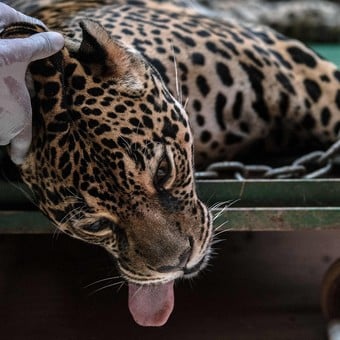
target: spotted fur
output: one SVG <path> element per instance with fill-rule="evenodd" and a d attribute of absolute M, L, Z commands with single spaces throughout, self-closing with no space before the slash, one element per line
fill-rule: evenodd
<path fill-rule="evenodd" d="M 29 72 L 33 80 L 34 137 L 30 152 L 22 168 L 23 177 L 35 193 L 41 209 L 64 231 L 76 237 L 104 246 L 116 259 L 122 275 L 129 281 L 140 283 L 166 282 L 175 278 L 196 273 L 204 266 L 208 257 L 212 234 L 211 219 L 207 209 L 197 197 L 193 176 L 193 157 L 197 167 L 222 159 L 231 159 L 244 152 L 256 142 L 263 141 L 272 149 L 288 147 L 293 143 L 314 140 L 325 145 L 337 139 L 340 129 L 339 111 L 340 105 L 340 73 L 334 65 L 322 59 L 300 42 L 289 39 L 267 28 L 217 22 L 186 7 L 154 1 L 88 1 L 81 2 L 62 1 L 40 8 L 34 1 L 26 11 L 42 20 L 49 28 L 62 31 L 67 39 L 66 47 L 53 57 L 32 63 Z M 19 24 L 6 29 L 2 35 L 7 38 L 33 34 L 43 28 Z M 24 11 L 26 4 L 17 7 Z"/>

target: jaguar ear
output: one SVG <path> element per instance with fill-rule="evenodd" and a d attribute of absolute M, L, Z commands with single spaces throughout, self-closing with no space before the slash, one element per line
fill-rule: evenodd
<path fill-rule="evenodd" d="M 76 58 L 82 63 L 90 65 L 92 70 L 96 76 L 108 77 L 113 78 L 118 84 L 123 85 L 134 92 L 143 90 L 143 85 L 145 70 L 145 64 L 139 52 L 130 47 L 126 46 L 112 38 L 108 32 L 99 24 L 91 20 L 85 20 L 80 22 L 83 36 L 82 41 L 76 54 Z"/>

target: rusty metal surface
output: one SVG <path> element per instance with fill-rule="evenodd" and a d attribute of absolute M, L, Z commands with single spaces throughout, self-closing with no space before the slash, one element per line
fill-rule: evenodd
<path fill-rule="evenodd" d="M 213 214 L 216 218 L 214 222 L 216 228 L 219 230 L 219 226 L 226 230 L 235 231 L 280 231 L 303 230 L 324 230 L 340 228 L 340 208 L 329 208 L 299 207 L 297 208 L 230 208 L 223 211 L 220 209 L 213 209 Z"/>

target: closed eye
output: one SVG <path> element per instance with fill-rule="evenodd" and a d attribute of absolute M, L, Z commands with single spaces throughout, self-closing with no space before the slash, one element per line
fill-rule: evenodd
<path fill-rule="evenodd" d="M 171 175 L 172 171 L 172 166 L 168 156 L 166 152 L 164 152 L 158 164 L 156 172 L 154 176 L 153 182 L 156 189 L 162 189 L 168 181 Z"/>
<path fill-rule="evenodd" d="M 86 224 L 83 228 L 84 230 L 93 233 L 97 233 L 106 230 L 110 230 L 114 231 L 116 227 L 114 223 L 108 219 L 106 218 L 101 218 L 90 224 Z"/>

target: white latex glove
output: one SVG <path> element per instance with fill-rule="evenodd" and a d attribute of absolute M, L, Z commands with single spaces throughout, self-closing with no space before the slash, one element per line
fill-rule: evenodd
<path fill-rule="evenodd" d="M 10 156 L 13 162 L 17 164 L 23 163 L 26 154 L 29 148 L 32 137 L 32 114 L 30 97 L 25 82 L 25 75 L 29 63 L 35 60 L 45 58 L 58 52 L 64 46 L 64 40 L 61 34 L 54 32 L 39 33 L 27 38 L 9 39 L 0 39 L 0 145 L 6 145 L 11 143 L 10 150 Z M 27 22 L 44 26 L 39 20 L 25 16 L 25 15 L 0 2 L 0 32 L 6 25 L 17 22 Z"/>

